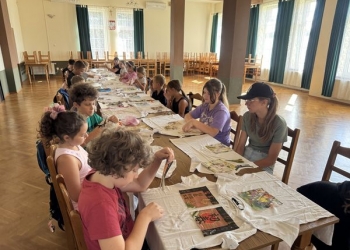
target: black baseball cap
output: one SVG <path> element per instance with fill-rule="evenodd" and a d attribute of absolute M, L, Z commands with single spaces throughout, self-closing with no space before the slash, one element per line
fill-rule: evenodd
<path fill-rule="evenodd" d="M 274 97 L 275 94 L 272 89 L 269 85 L 263 82 L 257 82 L 253 84 L 252 84 L 245 95 L 238 96 L 237 98 L 240 99 L 247 100 L 252 99 L 257 97 L 270 98 Z"/>

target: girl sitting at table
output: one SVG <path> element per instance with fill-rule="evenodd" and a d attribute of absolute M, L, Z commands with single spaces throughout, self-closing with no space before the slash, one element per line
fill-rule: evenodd
<path fill-rule="evenodd" d="M 83 182 L 81 194 L 79 198 L 79 204 L 81 217 L 83 224 L 84 237 L 88 248 L 93 250 L 102 249 L 141 249 L 143 244 L 149 223 L 163 216 L 163 208 L 153 202 L 149 204 L 139 212 L 135 222 L 131 219 L 130 212 L 122 195 L 122 192 L 142 192 L 146 190 L 153 180 L 161 163 L 166 158 L 168 163 L 174 161 L 174 154 L 171 148 L 163 148 L 152 155 L 150 146 L 135 132 L 118 129 L 113 131 L 107 130 L 102 133 L 101 137 L 93 141 L 88 150 L 89 154 L 89 162 L 94 170 L 86 176 Z M 139 175 L 139 168 L 145 168 Z"/>
<path fill-rule="evenodd" d="M 156 100 L 158 100 L 165 106 L 167 106 L 167 101 L 164 95 L 165 79 L 165 77 L 161 74 L 157 74 L 159 75 L 155 75 L 152 82 L 152 93 L 151 97 Z"/>
<path fill-rule="evenodd" d="M 134 82 L 134 85 L 144 91 L 147 84 L 146 71 L 144 67 L 138 67 L 137 70 L 137 78 Z"/>
<path fill-rule="evenodd" d="M 46 111 L 42 117 L 39 127 L 39 132 L 42 137 L 48 144 L 55 139 L 58 138 L 59 140 L 54 159 L 58 175 L 61 174 L 64 176 L 65 182 L 70 199 L 71 198 L 74 209 L 78 210 L 78 198 L 80 194 L 82 181 L 91 169 L 88 163 L 87 153 L 81 146 L 84 142 L 87 135 L 87 124 L 84 118 L 75 112 L 65 111 L 64 106 L 56 104 L 52 107 L 46 108 Z"/>
<path fill-rule="evenodd" d="M 203 97 L 203 103 L 194 110 L 185 115 L 184 120 L 185 118 L 186 123 L 183 127 L 183 131 L 188 132 L 192 128 L 198 129 L 204 133 L 208 134 L 216 139 L 225 145 L 230 146 L 230 124 L 231 120 L 228 108 L 228 104 L 225 85 L 218 79 L 213 78 L 205 83 L 202 93 Z M 199 121 L 195 120 L 199 117 Z"/>
<path fill-rule="evenodd" d="M 129 60 L 126 64 L 127 73 L 122 76 L 121 76 L 119 80 L 122 82 L 130 85 L 133 84 L 136 79 L 137 79 L 136 68 L 134 65 L 134 62 L 130 61 Z"/>
<path fill-rule="evenodd" d="M 182 89 L 182 85 L 179 80 L 173 80 L 168 83 L 168 84 L 164 94 L 167 100 L 167 107 L 171 109 L 174 113 L 178 114 L 182 117 L 183 117 L 189 112 L 190 108 L 190 102 L 184 91 Z"/>
<path fill-rule="evenodd" d="M 127 72 L 125 61 L 121 60 L 119 63 L 120 71 L 120 75 L 119 73 L 120 77 L 123 77 Z"/>
<path fill-rule="evenodd" d="M 287 141 L 287 137 L 288 129 L 284 118 L 276 114 L 278 104 L 278 100 L 272 88 L 268 85 L 262 82 L 256 82 L 251 86 L 246 94 L 236 98 L 245 100 L 248 111 L 243 116 L 243 122 L 242 129 L 237 148 L 237 153 L 238 153 L 256 164 L 259 167 L 255 169 L 248 168 L 240 170 L 240 174 L 256 172 L 257 171 L 264 170 L 272 174 L 273 173 L 274 165 L 280 152 L 283 143 Z M 249 143 L 246 147 L 246 142 L 249 136 Z"/>

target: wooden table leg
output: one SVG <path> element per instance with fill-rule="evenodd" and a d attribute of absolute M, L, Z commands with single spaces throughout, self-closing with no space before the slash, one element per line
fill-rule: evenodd
<path fill-rule="evenodd" d="M 45 65 L 45 70 L 47 83 L 49 83 L 49 65 L 47 65 L 46 67 Z"/>
<path fill-rule="evenodd" d="M 30 73 L 31 75 L 30 69 L 28 65 L 25 66 L 26 70 L 26 73 L 29 79 L 30 84 L 32 84 L 31 77 Z"/>
<path fill-rule="evenodd" d="M 298 237 L 293 244 L 291 249 L 294 250 L 303 250 L 308 246 L 310 245 L 311 241 L 312 232 L 306 232 L 303 234 L 298 236 Z"/>

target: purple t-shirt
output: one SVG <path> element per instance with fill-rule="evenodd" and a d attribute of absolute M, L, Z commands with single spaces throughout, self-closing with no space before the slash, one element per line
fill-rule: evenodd
<path fill-rule="evenodd" d="M 189 113 L 195 119 L 199 118 L 201 122 L 211 127 L 218 128 L 219 132 L 214 138 L 224 144 L 228 146 L 230 145 L 230 123 L 231 121 L 229 111 L 225 105 L 221 101 L 211 110 L 209 110 L 209 104 L 204 103 L 199 106 L 194 110 Z"/>

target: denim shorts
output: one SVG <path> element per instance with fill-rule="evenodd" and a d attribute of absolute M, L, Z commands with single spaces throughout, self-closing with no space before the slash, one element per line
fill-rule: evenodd
<path fill-rule="evenodd" d="M 252 162 L 254 162 L 260 160 L 267 157 L 268 154 L 264 152 L 257 150 L 253 149 L 252 147 L 246 146 L 245 148 L 244 155 L 242 156 Z M 265 171 L 273 175 L 274 165 L 271 166 L 262 168 L 265 170 Z"/>

